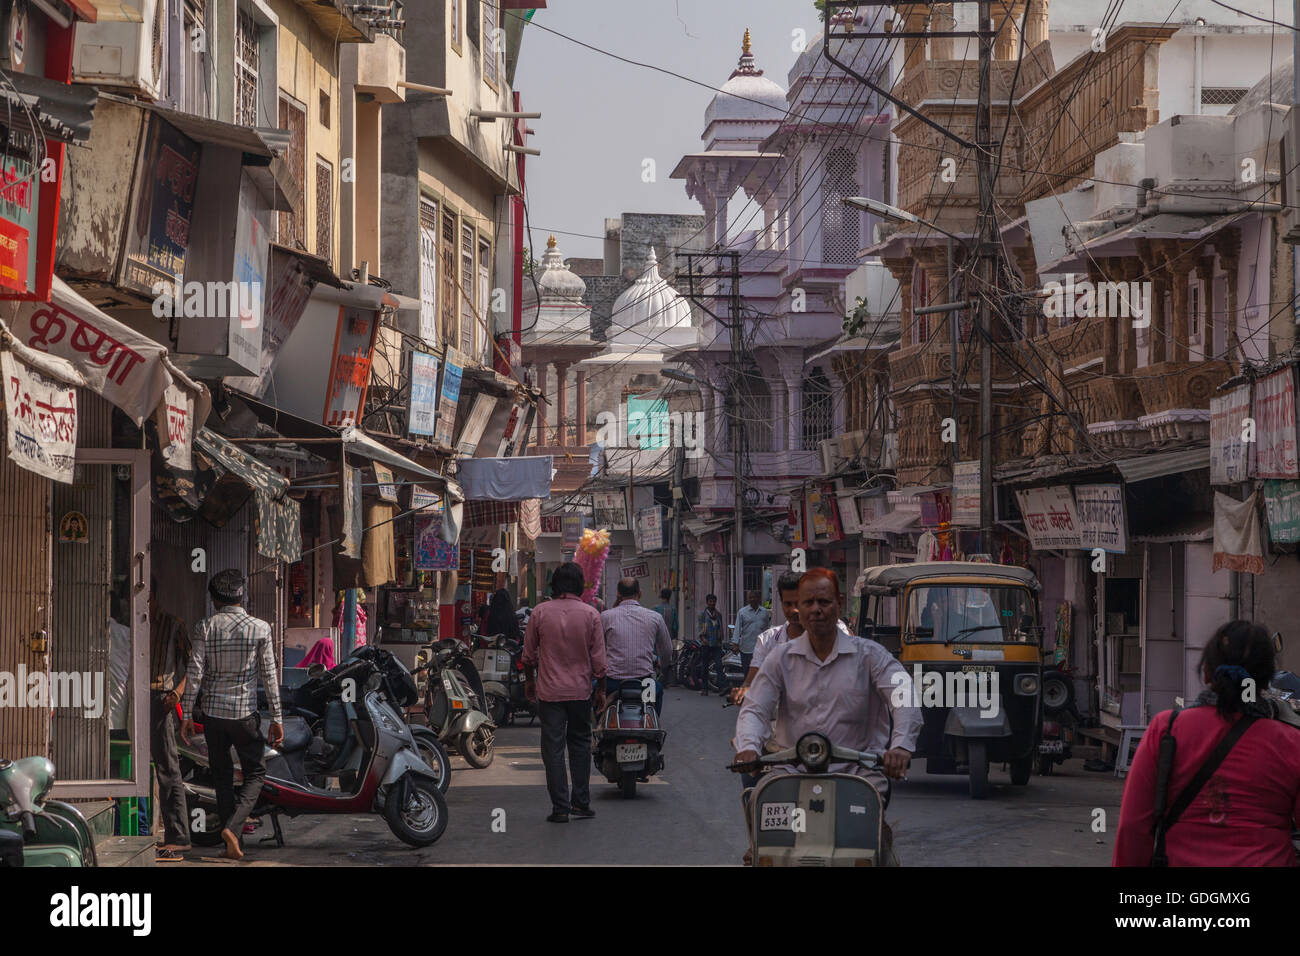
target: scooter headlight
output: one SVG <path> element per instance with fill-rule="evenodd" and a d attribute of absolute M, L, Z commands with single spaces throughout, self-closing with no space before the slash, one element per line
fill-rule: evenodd
<path fill-rule="evenodd" d="M 831 753 L 831 745 L 829 740 L 823 735 L 816 733 L 809 733 L 800 738 L 796 747 L 796 752 L 801 763 L 810 771 L 815 773 L 823 770 L 829 761 Z"/>

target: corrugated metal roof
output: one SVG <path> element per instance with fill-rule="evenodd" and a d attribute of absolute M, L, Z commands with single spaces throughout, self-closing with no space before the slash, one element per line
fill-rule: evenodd
<path fill-rule="evenodd" d="M 1207 447 L 1184 449 L 1141 456 L 1117 461 L 1113 463 L 1126 482 L 1133 483 L 1173 474 L 1210 467 L 1210 449 Z"/>

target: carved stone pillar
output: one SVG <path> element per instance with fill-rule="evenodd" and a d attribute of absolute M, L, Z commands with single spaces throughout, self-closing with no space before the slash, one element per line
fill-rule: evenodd
<path fill-rule="evenodd" d="M 913 73 L 920 68 L 926 58 L 925 43 L 923 39 L 909 39 L 903 40 L 904 50 L 903 72 L 905 76 Z M 928 17 L 928 11 L 922 6 L 908 6 L 904 18 L 904 31 L 911 32 L 920 32 L 926 29 Z"/>
<path fill-rule="evenodd" d="M 1134 321 L 1131 317 L 1123 326 L 1121 359 L 1119 369 L 1123 374 L 1132 374 L 1137 366 L 1137 328 Z M 1144 271 L 1140 260 L 1125 256 L 1121 261 L 1122 270 L 1119 274 L 1132 287 L 1131 283 L 1143 281 Z M 1140 320 L 1144 319 L 1149 320 L 1155 307 L 1154 294 L 1148 299 L 1143 299 L 1143 307 L 1146 311 Z"/>
<path fill-rule="evenodd" d="M 905 348 L 912 344 L 912 289 L 913 263 L 910 258 L 882 258 L 882 260 L 900 286 L 900 347 Z"/>
<path fill-rule="evenodd" d="M 1169 274 L 1172 297 L 1171 319 L 1172 329 L 1170 336 L 1172 343 L 1171 360 L 1177 362 L 1187 362 L 1189 358 L 1189 276 L 1192 270 L 1193 263 L 1189 256 L 1183 254 L 1186 250 L 1185 244 L 1177 240 L 1164 242 L 1162 249 Z"/>
<path fill-rule="evenodd" d="M 1028 21 L 1026 25 L 1026 49 L 1030 50 L 1048 39 L 1049 21 L 1049 0 L 1030 0 L 1029 7 Z"/>
<path fill-rule="evenodd" d="M 538 376 L 536 384 L 541 392 L 541 398 L 539 402 L 536 423 L 537 445 L 542 446 L 548 445 L 547 434 L 547 412 L 549 403 L 547 396 L 549 363 L 543 362 L 538 364 Z"/>
<path fill-rule="evenodd" d="M 1241 243 L 1239 229 L 1224 229 L 1214 237 L 1214 245 L 1219 254 L 1222 268 L 1225 274 L 1226 290 L 1226 311 L 1227 351 L 1223 358 L 1233 364 L 1234 369 L 1238 368 L 1242 357 L 1239 336 L 1238 292 L 1239 260 Z"/>
<path fill-rule="evenodd" d="M 1120 325 L 1130 322 L 1126 317 L 1107 315 L 1101 319 L 1103 323 L 1103 373 L 1114 374 L 1119 370 L 1119 354 L 1118 338 Z M 1114 259 L 1102 259 L 1096 264 L 1103 268 L 1090 267 L 1090 277 L 1097 286 L 1098 300 L 1102 295 L 1102 283 L 1109 281 L 1121 282 L 1122 268 L 1118 267 Z"/>
<path fill-rule="evenodd" d="M 1001 26 L 994 43 L 994 60 L 1015 60 L 1019 49 L 1019 25 L 1025 10 L 1026 0 L 995 0 L 991 5 L 991 18 L 996 29 Z"/>
<path fill-rule="evenodd" d="M 562 448 L 569 448 L 568 441 L 567 414 L 568 410 L 567 399 L 567 380 L 570 363 L 566 362 L 556 362 L 555 366 L 556 370 L 556 421 L 557 445 Z"/>
<path fill-rule="evenodd" d="M 930 60 L 951 60 L 953 56 L 953 41 L 950 37 L 940 38 L 940 34 L 951 33 L 955 28 L 955 18 L 953 14 L 953 3 L 940 3 L 933 6 L 930 21 L 930 32 L 935 36 L 930 42 Z"/>
<path fill-rule="evenodd" d="M 588 443 L 587 409 L 586 405 L 587 393 L 586 371 L 576 371 L 576 444 L 580 447 L 586 447 Z"/>

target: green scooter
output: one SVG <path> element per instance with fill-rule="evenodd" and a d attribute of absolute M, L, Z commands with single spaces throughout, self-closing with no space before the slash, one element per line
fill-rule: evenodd
<path fill-rule="evenodd" d="M 55 780 L 55 768 L 51 761 L 44 757 L 32 756 L 18 760 L 0 759 L 0 867 L 42 866 L 47 867 L 76 867 L 97 866 L 93 835 L 85 818 L 72 804 L 47 798 Z"/>

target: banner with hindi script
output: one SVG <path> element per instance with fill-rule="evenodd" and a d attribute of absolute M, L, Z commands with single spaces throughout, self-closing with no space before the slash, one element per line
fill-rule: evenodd
<path fill-rule="evenodd" d="M 18 308 L 9 330 L 22 345 L 68 360 L 85 379 L 88 387 L 125 412 L 138 426 L 156 410 L 173 378 L 164 359 L 167 350 L 163 346 L 103 313 L 55 277 L 50 303 L 25 303 Z"/>
<path fill-rule="evenodd" d="M 1110 553 L 1125 553 L 1127 549 L 1126 518 L 1123 485 L 1117 483 L 1109 484 L 1074 485 L 1075 504 L 1080 526 L 1080 547 L 1090 551 L 1098 548 Z"/>
<path fill-rule="evenodd" d="M 10 459 L 19 466 L 44 477 L 69 484 L 73 482 L 77 428 L 76 387 L 45 375 L 26 364 L 11 351 L 0 352 L 0 369 L 3 375 L 4 401 L 6 412 L 6 439 Z"/>

